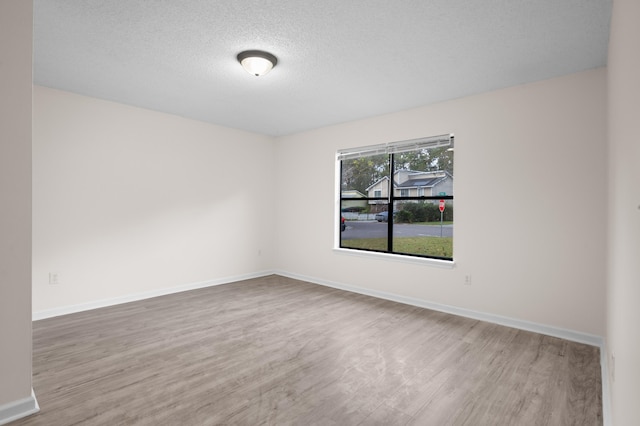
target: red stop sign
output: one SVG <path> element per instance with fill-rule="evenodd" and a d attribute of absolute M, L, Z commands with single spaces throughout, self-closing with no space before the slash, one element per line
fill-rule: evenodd
<path fill-rule="evenodd" d="M 439 208 L 440 212 L 444 212 L 445 208 L 445 200 L 439 200 Z"/>

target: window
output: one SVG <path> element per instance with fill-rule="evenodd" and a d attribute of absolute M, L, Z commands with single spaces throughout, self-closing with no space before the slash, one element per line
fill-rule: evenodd
<path fill-rule="evenodd" d="M 359 199 L 360 205 L 357 213 L 351 213 L 348 218 L 350 226 L 340 234 L 339 248 L 449 260 L 453 260 L 453 166 L 454 162 L 453 135 L 432 137 L 339 151 L 337 157 L 340 174 L 340 209 L 344 211 L 347 193 L 357 191 L 365 196 Z"/>

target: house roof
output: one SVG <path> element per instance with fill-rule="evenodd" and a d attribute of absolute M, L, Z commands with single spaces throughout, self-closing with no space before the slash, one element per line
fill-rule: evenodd
<path fill-rule="evenodd" d="M 445 170 L 439 170 L 426 172 L 407 170 L 403 170 L 409 173 L 407 180 L 401 183 L 395 185 L 395 188 L 402 188 L 425 187 L 432 187 L 444 180 L 448 178 L 454 178 L 451 174 Z"/>
<path fill-rule="evenodd" d="M 411 170 L 398 170 L 394 173 L 394 177 L 399 172 L 403 171 L 409 173 L 409 179 L 403 183 L 394 185 L 395 188 L 429 187 L 433 187 L 438 183 L 448 178 L 454 178 L 451 174 L 445 170 L 440 170 L 428 172 L 415 171 Z M 365 189 L 368 191 L 384 180 L 388 180 L 388 176 L 384 176 L 383 178 L 379 179 L 370 186 Z"/>
<path fill-rule="evenodd" d="M 341 191 L 341 197 L 348 198 L 364 198 L 367 196 L 365 195 L 359 191 L 354 189 L 350 189 L 352 190 L 345 190 Z"/>
<path fill-rule="evenodd" d="M 396 185 L 396 188 L 424 187 L 432 187 L 441 181 L 445 180 L 447 177 L 437 177 L 433 178 L 428 178 L 410 179 L 406 181 L 401 184 Z"/>
<path fill-rule="evenodd" d="M 377 185 L 382 181 L 384 180 L 388 180 L 389 178 L 386 176 L 385 176 L 380 179 L 379 179 L 371 185 L 365 189 L 368 191 L 372 188 Z"/>

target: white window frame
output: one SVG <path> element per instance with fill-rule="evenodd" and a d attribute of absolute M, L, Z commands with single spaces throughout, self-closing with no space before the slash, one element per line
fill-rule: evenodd
<path fill-rule="evenodd" d="M 437 136 L 361 147 L 338 150 L 336 154 L 335 181 L 335 219 L 334 223 L 339 223 L 341 214 L 340 210 L 341 186 L 341 160 L 351 159 L 374 155 L 406 152 L 424 148 L 436 148 L 448 146 L 453 150 L 454 144 L 454 134 L 446 134 Z M 399 253 L 374 252 L 340 247 L 340 226 L 335 226 L 333 251 L 338 254 L 401 262 L 427 265 L 450 269 L 455 266 L 455 259 L 442 259 L 407 255 Z"/>

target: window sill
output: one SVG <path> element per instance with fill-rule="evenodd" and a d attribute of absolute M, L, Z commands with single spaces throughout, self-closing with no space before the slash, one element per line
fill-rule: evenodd
<path fill-rule="evenodd" d="M 376 259 L 398 262 L 424 265 L 437 267 L 447 269 L 453 269 L 455 266 L 455 261 L 444 260 L 411 256 L 406 256 L 399 254 L 394 254 L 374 252 L 341 248 L 334 248 L 333 251 L 338 254 Z"/>

